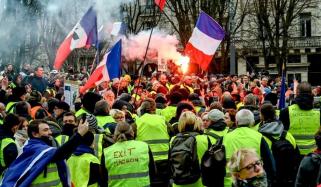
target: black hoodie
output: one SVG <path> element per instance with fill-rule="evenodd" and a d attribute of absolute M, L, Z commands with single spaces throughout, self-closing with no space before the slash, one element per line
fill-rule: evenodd
<path fill-rule="evenodd" d="M 301 94 L 297 96 L 294 101 L 293 104 L 297 104 L 301 110 L 305 110 L 307 111 L 313 109 L 313 96 L 309 94 Z M 282 122 L 285 130 L 289 130 L 290 122 L 289 116 L 289 112 L 288 107 L 280 111 L 280 115 L 279 118 Z M 320 121 L 321 123 L 321 120 Z"/>

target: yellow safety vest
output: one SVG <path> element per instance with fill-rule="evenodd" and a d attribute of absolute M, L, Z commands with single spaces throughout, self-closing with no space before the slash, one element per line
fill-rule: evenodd
<path fill-rule="evenodd" d="M 160 113 L 161 115 L 165 117 L 166 122 L 169 122 L 173 116 L 174 117 L 176 114 L 177 106 L 167 106 L 167 107 L 163 109 Z"/>
<path fill-rule="evenodd" d="M 252 126 L 250 126 L 250 128 L 256 131 L 260 130 L 259 129 L 259 127 L 261 122 L 258 123 Z"/>
<path fill-rule="evenodd" d="M 201 161 L 204 154 L 208 148 L 208 140 L 206 135 L 197 135 L 195 136 L 196 140 L 196 143 L 198 159 L 200 164 L 201 164 Z M 202 181 L 200 176 L 200 179 L 194 183 L 193 184 L 183 185 L 178 185 L 174 183 L 173 182 L 173 187 L 182 187 L 186 186 L 197 187 L 203 187 Z M 173 136 L 170 142 L 172 143 L 176 136 Z"/>
<path fill-rule="evenodd" d="M 18 102 L 9 102 L 6 106 L 5 110 L 7 114 L 12 113 L 14 113 L 14 106 L 12 106 Z"/>
<path fill-rule="evenodd" d="M 226 153 L 226 159 L 229 160 L 234 152 L 241 148 L 250 148 L 255 149 L 258 155 L 260 155 L 260 147 L 262 138 L 262 134 L 261 134 L 257 131 L 248 127 L 239 127 L 226 134 L 223 139 L 223 143 L 225 147 Z M 227 172 L 226 176 L 224 180 L 224 186 L 232 187 L 232 182 L 231 173 L 230 173 L 228 168 L 226 170 Z"/>
<path fill-rule="evenodd" d="M 67 164 L 70 170 L 71 178 L 71 180 L 75 187 L 88 187 L 86 186 L 94 187 L 98 187 L 98 183 L 92 184 L 93 185 L 88 185 L 90 174 L 90 164 L 92 163 L 96 164 L 100 164 L 100 162 L 97 157 L 89 153 L 84 153 L 84 154 L 77 156 L 73 154 L 67 161 Z"/>
<path fill-rule="evenodd" d="M 110 123 L 115 123 L 115 121 L 113 117 L 108 115 L 109 116 L 96 116 L 97 121 L 97 125 L 103 128 L 105 124 Z"/>
<path fill-rule="evenodd" d="M 94 134 L 94 143 L 93 141 L 94 147 L 94 151 L 95 155 L 99 160 L 100 162 L 101 160 L 101 159 L 103 152 L 103 136 L 105 135 L 101 134 Z"/>
<path fill-rule="evenodd" d="M 67 135 L 59 135 L 55 138 L 59 146 L 63 145 L 65 143 L 69 140 L 69 136 Z"/>
<path fill-rule="evenodd" d="M 281 110 L 277 109 L 275 111 L 276 118 L 279 119 L 280 111 Z"/>
<path fill-rule="evenodd" d="M 150 186 L 149 169 L 149 151 L 148 144 L 144 142 L 133 140 L 122 142 L 117 142 L 111 146 L 104 149 L 105 162 L 105 166 L 108 172 L 108 187 L 137 187 Z"/>
<path fill-rule="evenodd" d="M 215 137 L 215 135 L 221 137 L 225 136 L 228 132 L 228 128 L 226 128 L 222 131 L 216 131 L 210 128 L 204 130 L 204 134 L 208 135 L 209 138 L 212 144 L 215 144 L 217 141 L 219 139 Z"/>
<path fill-rule="evenodd" d="M 153 155 L 153 157 L 155 161 L 160 160 L 164 160 L 168 159 L 169 142 L 170 138 L 167 129 L 166 123 L 164 117 L 156 114 L 149 114 L 147 113 L 142 116 L 136 120 L 137 129 L 136 140 L 144 141 L 145 142 L 149 145 Z"/>
<path fill-rule="evenodd" d="M 85 113 L 88 114 L 90 113 L 86 111 L 86 110 L 82 108 L 78 110 L 75 114 L 76 118 L 80 117 L 81 115 Z"/>
<path fill-rule="evenodd" d="M 6 166 L 4 159 L 4 150 L 9 144 L 13 143 L 15 146 L 15 141 L 11 138 L 5 138 L 1 140 L 0 139 L 1 143 L 0 141 L 1 146 L 0 159 L 0 163 L 2 168 L 6 168 L 9 166 Z"/>
<path fill-rule="evenodd" d="M 48 187 L 46 186 L 55 187 L 61 187 L 62 185 L 59 175 L 57 166 L 55 163 L 51 163 L 49 164 L 48 164 L 46 168 L 47 168 L 47 173 L 45 176 L 44 172 L 41 172 L 32 183 L 30 186 L 31 187 Z"/>
<path fill-rule="evenodd" d="M 320 127 L 320 112 L 312 109 L 307 111 L 305 110 L 301 110 L 297 104 L 295 104 L 288 107 L 289 113 L 290 124 L 289 131 L 293 136 L 295 139 L 300 151 L 300 154 L 305 155 L 313 151 L 316 147 L 315 141 L 314 139 L 314 135 Z"/>

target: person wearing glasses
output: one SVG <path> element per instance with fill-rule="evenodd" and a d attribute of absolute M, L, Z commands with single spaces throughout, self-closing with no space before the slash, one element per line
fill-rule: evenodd
<path fill-rule="evenodd" d="M 233 153 L 240 149 L 246 148 L 255 150 L 257 154 L 259 154 L 262 159 L 264 163 L 264 170 L 266 171 L 267 175 L 268 182 L 272 184 L 275 179 L 275 175 L 276 171 L 274 158 L 269 148 L 269 147 L 262 134 L 255 130 L 251 128 L 255 124 L 254 115 L 250 110 L 246 109 L 242 109 L 237 112 L 235 118 L 236 128 L 232 131 L 226 134 L 223 139 L 223 144 L 225 145 L 226 153 L 226 159 L 229 160 L 232 158 Z M 230 186 L 233 180 L 229 177 L 231 173 L 227 169 L 227 176 L 225 177 L 224 186 Z"/>
<path fill-rule="evenodd" d="M 233 181 L 233 187 L 267 187 L 268 185 L 266 174 L 263 167 L 263 162 L 257 154 L 255 150 L 253 149 L 238 149 L 232 156 L 228 164 L 229 169 L 232 175 Z"/>

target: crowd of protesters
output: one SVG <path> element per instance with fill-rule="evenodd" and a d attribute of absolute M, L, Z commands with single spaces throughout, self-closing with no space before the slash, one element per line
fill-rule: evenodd
<path fill-rule="evenodd" d="M 175 156 L 178 138 L 186 135 L 194 137 L 196 153 L 200 168 L 202 158 L 206 151 L 221 138 L 227 160 L 225 178 L 221 185 L 218 180 L 215 186 L 299 186 L 306 187 L 321 184 L 321 155 L 320 102 L 321 86 L 312 87 L 308 82 L 295 82 L 286 86 L 286 108 L 278 108 L 281 88 L 281 77 L 239 75 L 207 75 L 203 76 L 160 73 L 154 73 L 150 76 L 134 77 L 127 75 L 105 82 L 79 96 L 72 107 L 64 101 L 64 81 L 69 80 L 78 81 L 79 85 L 84 85 L 89 76 L 88 68 L 82 67 L 80 73 L 75 73 L 71 67 L 66 74 L 54 70 L 45 73 L 42 66 L 32 68 L 26 63 L 19 73 L 10 63 L 0 75 L 1 88 L 0 93 L 0 171 L 2 175 L 1 186 L 72 186 L 123 186 L 205 186 L 202 180 L 202 174 L 182 177 L 179 173 L 188 173 L 186 166 L 178 169 Z M 281 150 L 280 145 L 292 151 L 276 153 Z"/>

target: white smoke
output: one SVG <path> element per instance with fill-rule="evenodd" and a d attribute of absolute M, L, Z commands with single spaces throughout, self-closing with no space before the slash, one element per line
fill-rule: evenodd
<path fill-rule="evenodd" d="M 154 29 L 149 46 L 147 58 L 150 61 L 157 61 L 157 57 L 167 60 L 171 59 L 177 61 L 181 55 L 177 50 L 179 42 L 175 35 L 170 35 L 165 32 L 160 30 Z M 139 60 L 143 60 L 146 50 L 151 30 L 146 31 L 142 31 L 136 35 L 129 35 L 129 37 L 123 39 L 123 55 L 126 60 L 131 61 Z"/>

